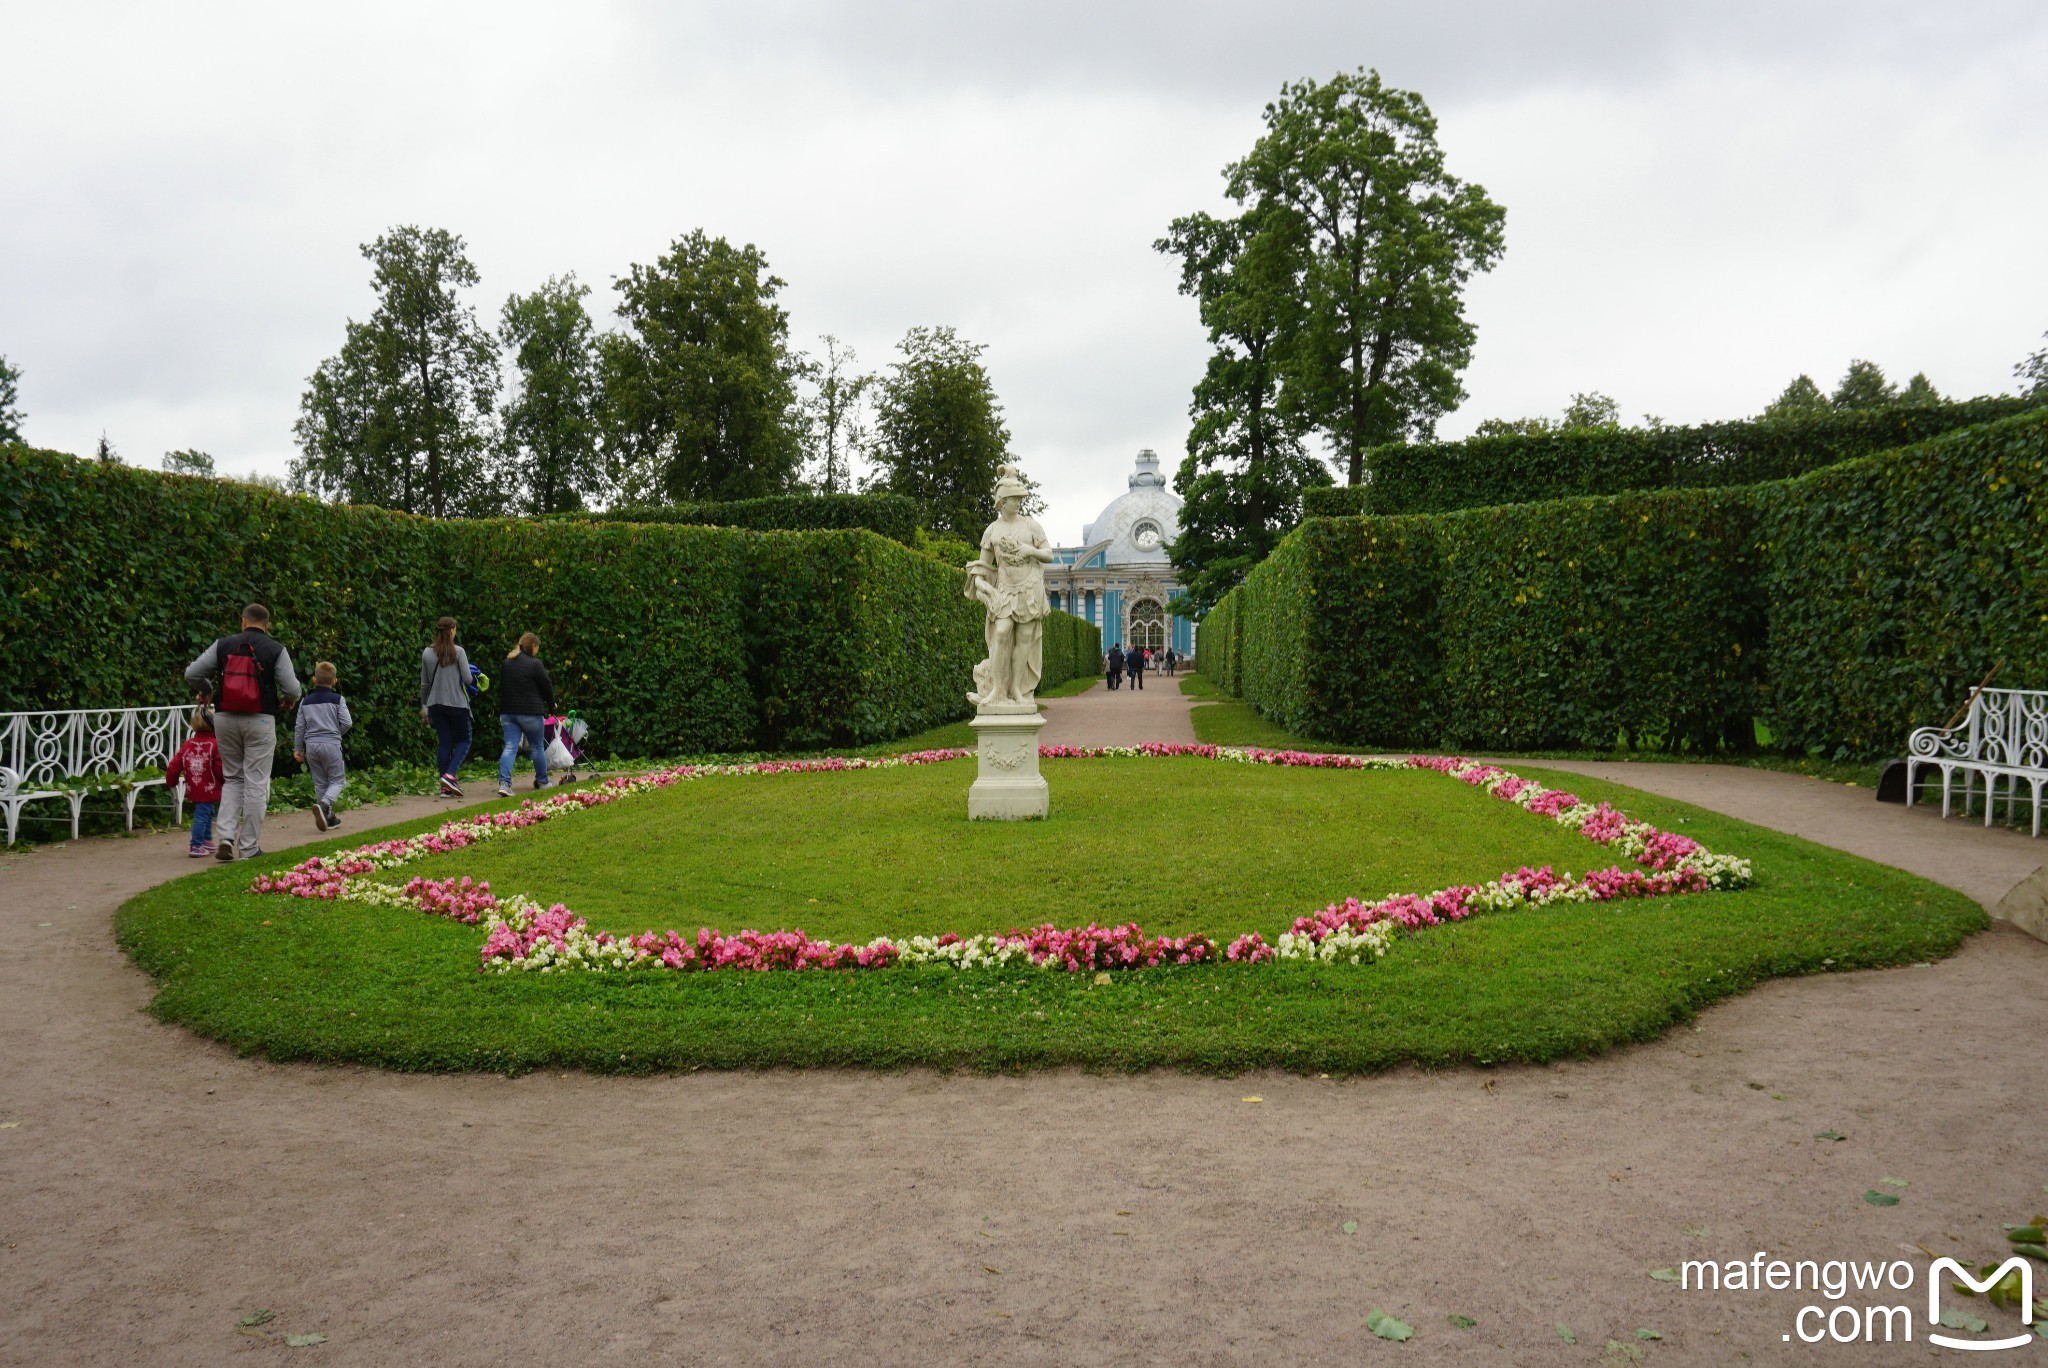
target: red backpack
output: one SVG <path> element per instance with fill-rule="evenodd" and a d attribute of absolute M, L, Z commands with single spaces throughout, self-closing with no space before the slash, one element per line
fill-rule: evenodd
<path fill-rule="evenodd" d="M 220 711 L 238 714 L 257 714 L 263 712 L 261 687 L 259 675 L 260 667 L 253 645 L 246 643 L 230 651 L 223 664 L 222 692 L 216 708 Z"/>

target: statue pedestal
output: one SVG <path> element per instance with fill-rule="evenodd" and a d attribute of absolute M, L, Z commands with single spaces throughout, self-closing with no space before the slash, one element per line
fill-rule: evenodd
<path fill-rule="evenodd" d="M 977 736 L 978 775 L 968 793 L 969 820 L 1037 820 L 1049 816 L 1049 787 L 1039 771 L 1038 734 L 1046 722 L 1033 704 L 994 704 L 983 707 L 969 723 Z"/>

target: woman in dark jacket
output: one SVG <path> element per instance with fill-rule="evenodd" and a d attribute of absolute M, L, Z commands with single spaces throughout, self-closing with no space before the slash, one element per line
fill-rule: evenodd
<path fill-rule="evenodd" d="M 534 790 L 544 789 L 549 783 L 543 718 L 555 708 L 555 694 L 549 675 L 538 658 L 539 639 L 533 632 L 523 633 L 501 672 L 499 687 L 499 706 L 504 745 L 500 758 L 498 795 L 512 797 L 511 783 L 519 742 L 523 735 L 532 753 L 535 772 Z"/>

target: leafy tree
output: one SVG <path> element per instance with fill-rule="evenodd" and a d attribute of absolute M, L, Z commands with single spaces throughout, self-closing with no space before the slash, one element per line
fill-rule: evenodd
<path fill-rule="evenodd" d="M 787 350 L 787 315 L 774 301 L 785 282 L 769 273 L 765 255 L 751 244 L 739 248 L 697 229 L 651 266 L 635 265 L 614 284 L 622 297 L 617 311 L 629 330 L 599 339 L 601 419 L 617 485 L 634 502 L 746 498 L 786 492 L 795 483 L 801 459 L 795 386 L 797 363 Z"/>
<path fill-rule="evenodd" d="M 875 457 L 879 464 L 878 487 L 918 500 L 927 526 L 935 532 L 977 543 L 992 512 L 991 496 L 999 467 L 1008 457 L 1010 437 L 991 381 L 980 359 L 986 347 L 961 339 L 952 327 L 912 327 L 899 344 L 900 357 L 877 382 Z"/>
<path fill-rule="evenodd" d="M 1181 259 L 1181 293 L 1195 297 L 1215 351 L 1194 391 L 1186 456 L 1176 474 L 1175 486 L 1183 498 L 1180 535 L 1169 550 L 1184 587 L 1175 611 L 1199 617 L 1239 582 L 1299 520 L 1302 488 L 1332 483 L 1328 468 L 1304 450 L 1283 395 L 1286 351 L 1301 335 L 1304 307 L 1298 283 L 1304 264 L 1301 240 L 1288 232 L 1292 220 L 1264 226 L 1258 209 L 1225 221 L 1200 212 L 1175 220 L 1154 248 Z"/>
<path fill-rule="evenodd" d="M 1618 403 L 1614 398 L 1598 392 L 1574 393 L 1564 412 L 1560 426 L 1561 430 L 1616 430 L 1621 427 Z"/>
<path fill-rule="evenodd" d="M 295 487 L 325 496 L 441 517 L 486 514 L 500 510 L 503 500 L 492 462 L 495 445 L 489 424 L 499 383 L 496 342 L 458 292 L 476 285 L 479 275 L 464 254 L 463 239 L 444 230 L 405 225 L 390 230 L 360 250 L 370 263 L 378 304 L 367 322 L 348 321 L 343 348 L 310 376 L 295 431 L 302 453 L 291 468 Z"/>
<path fill-rule="evenodd" d="M 1480 437 L 1497 436 L 1524 436 L 1539 435 L 1557 430 L 1556 422 L 1546 417 L 1538 416 L 1521 419 L 1484 419 L 1474 427 L 1474 436 Z"/>
<path fill-rule="evenodd" d="M 2048 401 L 2048 348 L 2044 348 L 2033 353 L 2014 366 L 2015 376 L 2023 382 L 2022 395 Z M 2048 333 L 2044 333 L 2044 340 L 2048 340 Z"/>
<path fill-rule="evenodd" d="M 19 407 L 18 385 L 22 372 L 9 363 L 5 355 L 0 355 L 0 443 L 22 441 L 21 428 L 25 415 Z"/>
<path fill-rule="evenodd" d="M 1928 406 L 1947 402 L 1935 388 L 1923 371 L 1914 375 L 1899 394 L 1896 402 L 1901 405 Z"/>
<path fill-rule="evenodd" d="M 1492 419 L 1483 420 L 1475 428 L 1474 436 L 1539 435 L 1552 432 L 1580 430 L 1618 430 L 1621 426 L 1618 401 L 1600 392 L 1573 393 L 1560 420 L 1540 416 L 1515 420 Z M 1646 425 L 1662 426 L 1662 420 L 1645 414 Z"/>
<path fill-rule="evenodd" d="M 1802 374 L 1788 384 L 1780 396 L 1764 409 L 1761 417 L 1766 420 L 1795 419 L 1820 415 L 1832 411 L 1832 405 L 1827 396 L 1808 375 Z"/>
<path fill-rule="evenodd" d="M 161 468 L 167 472 L 196 476 L 212 477 L 216 475 L 214 458 L 208 453 L 194 449 L 167 451 L 162 458 Z"/>
<path fill-rule="evenodd" d="M 103 430 L 98 440 L 94 457 L 100 462 L 106 464 L 120 463 L 121 458 Z"/>
<path fill-rule="evenodd" d="M 1852 360 L 1845 375 L 1832 396 L 1832 407 L 1841 410 L 1882 408 L 1897 403 L 1899 398 L 1896 388 L 1886 380 L 1881 368 L 1874 362 L 1859 359 Z"/>
<path fill-rule="evenodd" d="M 1264 113 L 1266 130 L 1247 157 L 1226 169 L 1230 198 L 1259 206 L 1262 224 L 1303 243 L 1304 329 L 1299 345 L 1288 348 L 1292 402 L 1326 437 L 1347 465 L 1350 484 L 1363 480 L 1363 452 L 1377 443 L 1433 432 L 1435 420 L 1465 397 L 1458 376 L 1469 363 L 1476 332 L 1463 313 L 1462 291 L 1473 272 L 1490 270 L 1503 252 L 1505 212 L 1478 187 L 1449 175 L 1436 142 L 1436 121 L 1420 95 L 1384 86 L 1377 72 L 1362 70 L 1323 83 L 1290 83 Z"/>
<path fill-rule="evenodd" d="M 824 356 L 819 360 L 805 360 L 801 375 L 809 390 L 799 402 L 803 420 L 802 434 L 808 464 L 816 470 L 815 486 L 824 493 L 837 493 L 851 487 L 853 461 L 865 450 L 870 434 L 865 420 L 867 395 L 876 377 L 854 369 L 856 358 L 853 349 L 829 334 L 823 336 Z"/>
<path fill-rule="evenodd" d="M 603 474 L 598 442 L 598 388 L 593 325 L 583 302 L 590 290 L 570 276 L 549 279 L 530 295 L 511 294 L 503 308 L 498 337 L 518 368 L 521 383 L 518 392 L 501 411 L 505 478 L 518 491 L 517 504 L 522 511 L 539 514 L 579 510 L 600 490 Z"/>

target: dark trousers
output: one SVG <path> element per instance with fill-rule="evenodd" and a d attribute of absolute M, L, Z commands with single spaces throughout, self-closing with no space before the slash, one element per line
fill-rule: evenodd
<path fill-rule="evenodd" d="M 1130 671 L 1130 677 L 1133 687 L 1142 691 L 1143 685 L 1143 670 Z"/>
<path fill-rule="evenodd" d="M 1120 686 L 1122 675 L 1114 672 L 1107 675 L 1107 686 L 1109 690 L 1113 691 L 1117 690 Z"/>
<path fill-rule="evenodd" d="M 436 733 L 438 742 L 437 759 L 440 774 L 453 776 L 457 774 L 470 749 L 472 734 L 472 715 L 469 708 L 438 704 L 428 707 L 429 719 Z"/>

